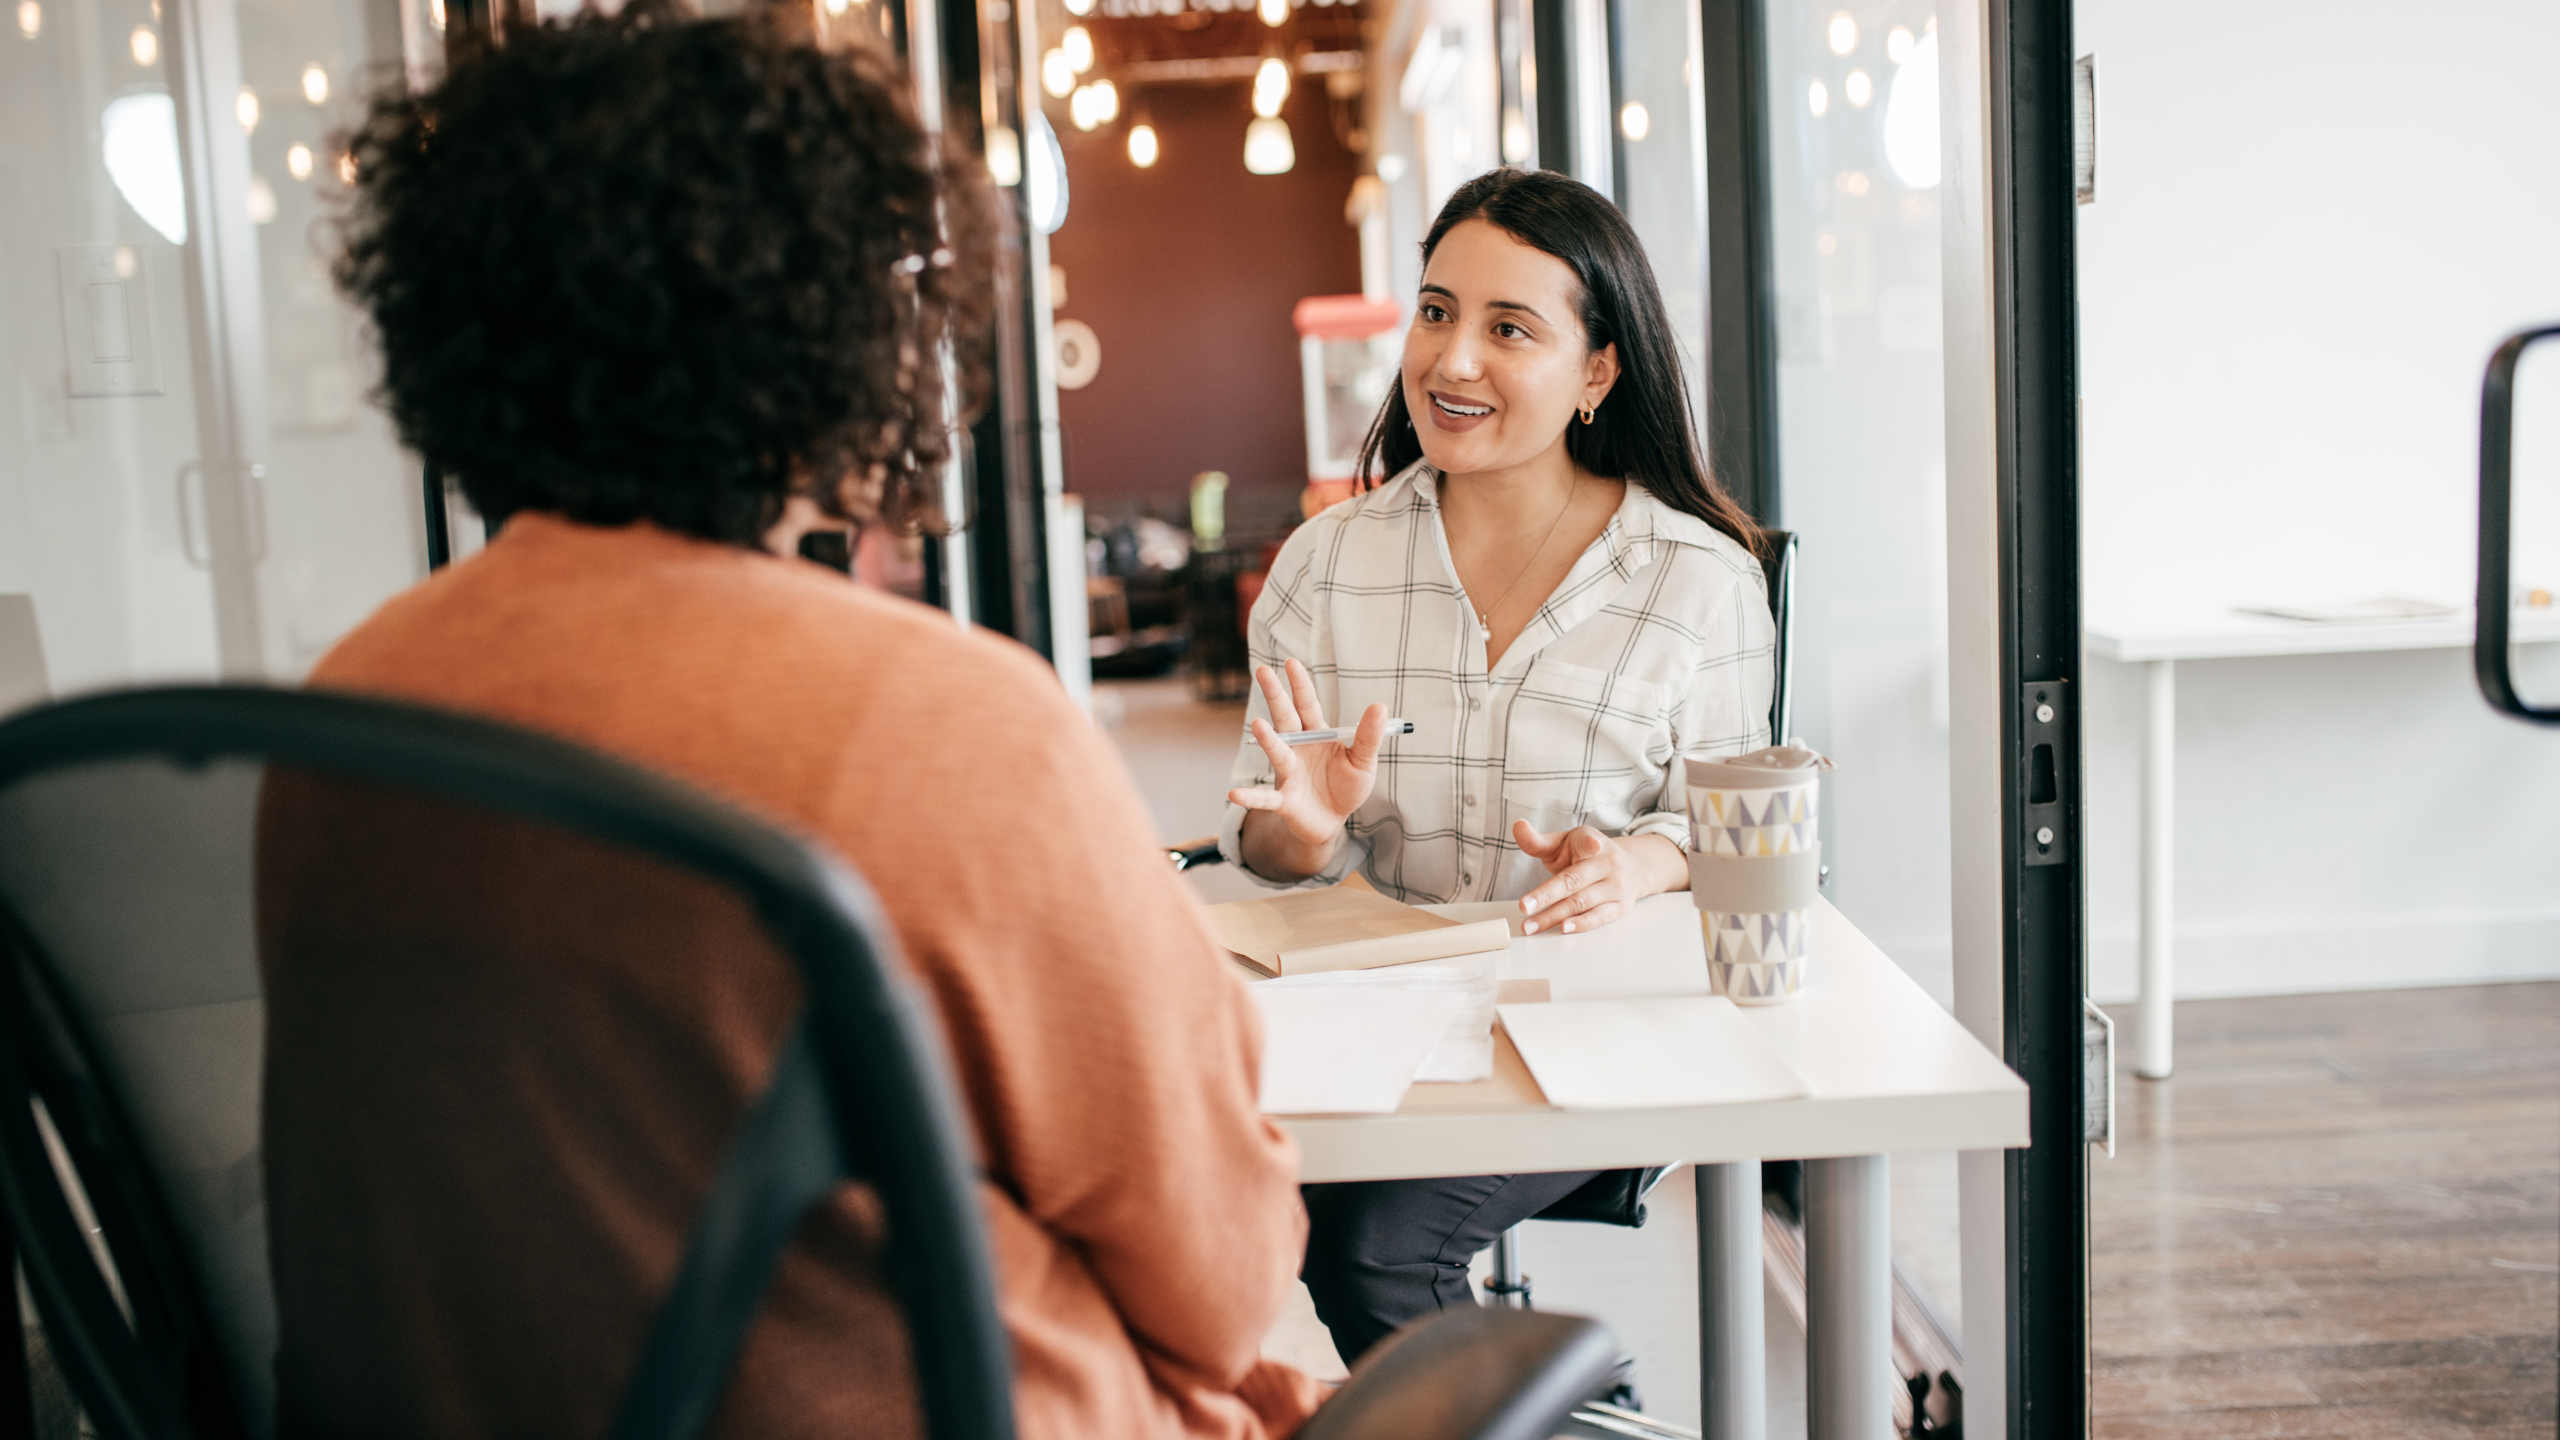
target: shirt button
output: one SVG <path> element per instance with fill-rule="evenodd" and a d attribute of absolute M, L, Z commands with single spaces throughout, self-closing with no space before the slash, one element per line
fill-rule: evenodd
<path fill-rule="evenodd" d="M 1471 886 L 1474 882 L 1474 877 L 1470 874 L 1462 875 L 1462 884 Z"/>
<path fill-rule="evenodd" d="M 1471 808 L 1476 804 L 1476 798 L 1471 795 L 1465 797 L 1463 801 L 1464 806 Z"/>
<path fill-rule="evenodd" d="M 1470 698 L 1469 703 L 1469 709 L 1472 711 L 1480 710 L 1481 706 L 1481 699 Z"/>

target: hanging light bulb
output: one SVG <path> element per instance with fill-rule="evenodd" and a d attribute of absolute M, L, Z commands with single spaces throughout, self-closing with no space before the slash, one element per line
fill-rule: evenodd
<path fill-rule="evenodd" d="M 1075 88 L 1077 71 L 1063 49 L 1052 49 L 1043 55 L 1040 71 L 1043 87 L 1053 98 L 1066 98 Z"/>
<path fill-rule="evenodd" d="M 1247 170 L 1255 175 L 1273 175 L 1286 173 L 1294 167 L 1294 143 L 1286 121 L 1274 116 L 1263 116 L 1250 122 L 1246 135 L 1244 159 Z"/>
<path fill-rule="evenodd" d="M 1257 116 L 1267 118 L 1278 116 L 1285 103 L 1290 87 L 1288 64 L 1275 56 L 1265 58 L 1257 69 L 1252 88 L 1252 107 Z"/>
<path fill-rule="evenodd" d="M 43 10 L 39 0 L 20 0 L 16 12 L 17 22 L 23 37 L 31 41 L 38 39 L 41 34 L 43 22 Z"/>
<path fill-rule="evenodd" d="M 1863 69 L 1854 69 L 1845 77 L 1843 85 L 1844 96 L 1853 108 L 1863 108 L 1873 99 L 1873 86 L 1871 78 Z"/>
<path fill-rule="evenodd" d="M 307 145 L 297 143 L 289 148 L 286 158 L 287 170 L 297 180 L 308 180 L 313 170 L 313 154 Z"/>
<path fill-rule="evenodd" d="M 1081 86 L 1074 91 L 1068 104 L 1071 121 L 1079 131 L 1090 132 L 1103 123 L 1101 98 L 1097 86 Z"/>
<path fill-rule="evenodd" d="M 1095 49 L 1089 32 L 1083 26 L 1070 26 L 1061 37 L 1060 46 L 1075 74 L 1081 75 L 1089 71 L 1095 62 Z"/>
<path fill-rule="evenodd" d="M 237 95 L 235 102 L 235 116 L 245 133 L 254 133 L 260 121 L 262 113 L 260 102 L 254 90 L 244 86 Z"/>
<path fill-rule="evenodd" d="M 131 33 L 129 39 L 129 49 L 135 64 L 147 69 L 157 63 L 159 46 L 156 34 L 148 25 L 137 25 Z"/>
<path fill-rule="evenodd" d="M 1094 0 L 1064 0 L 1065 7 L 1070 14 L 1080 18 L 1090 14 L 1094 7 Z"/>
<path fill-rule="evenodd" d="M 1011 188 L 1022 183 L 1024 172 L 1023 156 L 1018 134 L 1011 127 L 996 125 L 987 130 L 985 140 L 985 159 L 990 178 L 998 187 Z"/>
<path fill-rule="evenodd" d="M 1139 168 L 1150 168 L 1157 162 L 1160 153 L 1158 133 L 1151 124 L 1142 122 L 1131 127 L 1127 142 L 1128 154 L 1133 164 Z"/>
<path fill-rule="evenodd" d="M 1094 94 L 1093 104 L 1099 123 L 1108 124 L 1116 120 L 1120 112 L 1120 104 L 1116 86 L 1112 81 L 1103 78 L 1087 88 Z"/>
<path fill-rule="evenodd" d="M 327 72 L 317 63 L 306 66 L 301 76 L 301 87 L 307 101 L 314 106 L 324 104 L 330 96 L 330 82 Z"/>
<path fill-rule="evenodd" d="M 1290 6 L 1289 0 L 1259 0 L 1257 8 L 1259 16 L 1267 26 L 1276 28 L 1284 24 L 1288 18 Z"/>

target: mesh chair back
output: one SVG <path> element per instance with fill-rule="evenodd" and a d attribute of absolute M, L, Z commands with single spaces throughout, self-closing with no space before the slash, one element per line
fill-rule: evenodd
<path fill-rule="evenodd" d="M 770 1282 L 798 1312 L 892 1307 L 892 1341 L 864 1363 L 904 1370 L 932 1436 L 1009 1437 L 1010 1379 L 960 1123 L 932 1022 L 897 976 L 872 897 L 838 862 L 670 783 L 540 736 L 408 707 L 315 694 L 206 688 L 125 694 L 49 707 L 0 724 L 0 1197 L 48 1340 L 97 1430 L 111 1439 L 343 1430 L 424 1435 L 469 1427 L 678 1438 L 708 1426 Z"/>

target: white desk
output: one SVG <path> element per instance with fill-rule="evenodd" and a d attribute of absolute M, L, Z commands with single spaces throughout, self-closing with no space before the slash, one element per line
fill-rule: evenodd
<path fill-rule="evenodd" d="M 2434 620 L 2357 623 L 2300 622 L 2220 610 L 2147 618 L 2137 623 L 2093 623 L 2085 629 L 2086 652 L 2100 658 L 2145 666 L 2147 683 L 2140 812 L 2139 993 L 2134 1050 L 2136 1074 L 2149 1079 L 2166 1079 L 2173 1071 L 2173 919 L 2175 708 L 2175 664 L 2181 660 L 2227 659 L 2470 647 L 2474 635 L 2471 612 Z M 2560 641 L 2560 611 L 2520 609 L 2513 613 L 2510 636 L 2520 643 Z"/>
<path fill-rule="evenodd" d="M 1549 1106 L 1509 1041 L 1497 1033 L 1495 1076 L 1477 1084 L 1416 1086 L 1392 1116 L 1283 1118 L 1301 1147 L 1302 1179 L 1313 1182 L 1697 1163 L 1703 1415 L 1711 1440 L 1759 1440 L 1764 1433 L 1759 1161 L 1807 1159 L 1809 1440 L 1876 1440 L 1890 1433 L 1890 1241 L 1885 1156 L 1892 1152 L 2013 1148 L 2028 1144 L 2028 1093 L 2022 1082 L 1826 902 L 1819 903 L 1807 990 L 1785 1005 L 1743 1011 L 1808 1084 L 1806 1099 L 1661 1109 L 1564 1111 Z M 1517 935 L 1499 967 L 1502 978 L 1546 978 L 1554 1000 L 1699 995 L 1708 988 L 1697 913 L 1685 893 L 1650 897 L 1619 923 L 1586 935 Z M 1515 907 L 1495 904 L 1430 907 L 1461 921 L 1509 916 Z"/>

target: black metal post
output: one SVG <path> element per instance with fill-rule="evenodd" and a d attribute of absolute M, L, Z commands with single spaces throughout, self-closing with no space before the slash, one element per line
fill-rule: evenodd
<path fill-rule="evenodd" d="M 2080 590 L 2078 535 L 2076 269 L 2070 0 L 1991 0 L 1989 37 L 1998 473 L 2002 583 L 2001 670 L 2010 702 L 2003 707 L 2004 1022 L 2007 1060 L 2031 1086 L 2032 1147 L 2007 1156 L 2009 1430 L 2012 1440 L 2079 1440 L 2089 1429 L 2088 1192 L 2081 1017 L 2085 992 L 2084 817 L 2079 713 Z"/>
<path fill-rule="evenodd" d="M 1702 45 L 1707 165 L 1708 414 L 1702 417 L 1710 466 L 1749 513 L 1765 526 L 1782 526 L 1776 393 L 1776 312 L 1766 100 L 1766 49 L 1761 0 L 1702 0 Z"/>

